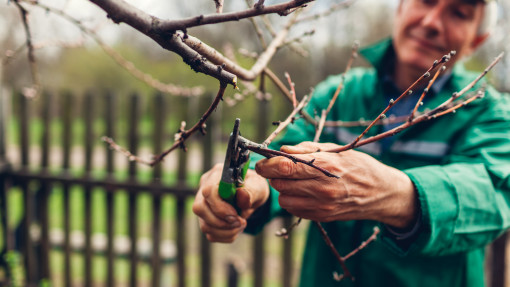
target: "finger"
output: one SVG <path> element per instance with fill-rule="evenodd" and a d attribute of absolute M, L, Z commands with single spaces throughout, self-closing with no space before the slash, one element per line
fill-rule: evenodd
<path fill-rule="evenodd" d="M 207 236 L 210 241 L 227 243 L 228 242 L 233 242 L 239 234 L 243 231 L 246 226 L 246 220 L 240 227 L 231 229 L 218 229 L 208 224 L 205 221 L 201 220 L 199 222 L 200 228 Z"/>
<path fill-rule="evenodd" d="M 257 208 L 264 203 L 267 199 L 269 195 L 269 189 L 268 184 L 266 179 L 262 177 L 252 170 L 248 170 L 245 180 L 245 182 L 243 186 L 237 189 L 237 195 L 236 193 L 237 203 L 239 208 L 244 211 L 248 209 L 253 209 Z"/>
<path fill-rule="evenodd" d="M 336 148 L 338 145 L 331 143 L 317 143 L 306 141 L 308 142 L 302 142 L 297 145 L 293 146 L 291 146 L 285 145 L 281 147 L 280 151 L 291 154 L 303 154 L 312 153 L 329 150 Z"/>
<path fill-rule="evenodd" d="M 232 216 L 232 217 L 227 216 L 226 218 L 220 218 L 215 215 L 212 211 L 210 207 L 203 197 L 201 192 L 198 192 L 192 207 L 192 211 L 202 220 L 203 220 L 213 227 L 221 229 L 227 229 L 238 228 L 241 224 L 237 217 Z"/>
<path fill-rule="evenodd" d="M 296 163 L 289 159 L 281 156 L 272 158 L 261 160 L 256 164 L 256 172 L 260 175 L 264 177 L 269 179 L 276 178 L 299 179 L 306 179 L 319 177 L 323 174 L 320 171 L 302 163 L 296 162 Z M 307 161 L 311 161 L 313 157 L 309 155 L 303 155 L 298 157 Z"/>

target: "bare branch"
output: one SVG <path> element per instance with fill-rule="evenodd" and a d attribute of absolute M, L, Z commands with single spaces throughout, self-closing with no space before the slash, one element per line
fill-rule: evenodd
<path fill-rule="evenodd" d="M 292 98 L 291 93 L 283 83 L 269 68 L 265 68 L 264 71 L 267 76 L 268 76 L 281 92 L 285 95 L 288 100 L 292 103 Z M 314 126 L 318 124 L 317 123 L 306 111 L 302 110 L 301 109 L 300 114 L 307 122 L 308 122 L 314 125 Z"/>
<path fill-rule="evenodd" d="M 113 139 L 109 137 L 104 136 L 100 139 L 105 142 L 109 145 L 111 149 L 113 149 L 127 157 L 129 161 L 135 161 L 142 164 L 149 165 L 151 164 L 151 162 L 143 159 L 133 154 L 128 150 L 122 147 L 116 143 Z"/>
<path fill-rule="evenodd" d="M 346 0 L 341 2 L 333 5 L 321 12 L 311 15 L 306 16 L 298 19 L 297 22 L 303 22 L 307 21 L 316 20 L 320 18 L 328 16 L 337 11 L 341 9 L 346 8 L 352 5 L 356 0 Z"/>
<path fill-rule="evenodd" d="M 241 79 L 250 81 L 255 79 L 267 65 L 278 49 L 284 41 L 298 14 L 295 14 L 288 22 L 287 24 L 271 42 L 265 51 L 260 54 L 256 62 L 249 71 L 241 67 L 224 56 L 216 50 L 194 37 L 179 32 L 176 34 L 181 37 L 183 42 L 195 51 L 204 56 L 213 63 L 217 65 L 222 65 L 224 69 L 236 75 Z"/>
<path fill-rule="evenodd" d="M 354 280 L 353 276 L 352 275 L 345 264 L 345 260 L 340 255 L 336 249 L 334 245 L 327 234 L 325 230 L 322 226 L 320 222 L 314 221 L 313 222 L 319 230 L 325 242 L 328 246 L 341 266 L 343 271 L 342 277 L 336 278 L 338 282 L 344 278 L 349 278 L 353 280 Z"/>
<path fill-rule="evenodd" d="M 129 160 L 153 166 L 162 161 L 169 153 L 178 148 L 183 148 L 181 149 L 186 150 L 184 143 L 191 135 L 198 131 L 205 133 L 205 123 L 209 117 L 216 108 L 223 97 L 227 84 L 220 82 L 220 87 L 218 92 L 212 103 L 204 114 L 200 119 L 193 127 L 188 130 L 184 130 L 186 125 L 186 122 L 181 122 L 181 126 L 178 132 L 175 136 L 175 141 L 173 145 L 169 148 L 160 154 L 155 156 L 152 161 L 144 160 L 133 154 L 127 150 L 117 145 L 112 139 L 107 137 L 103 137 L 103 141 L 107 142 L 110 146 L 112 148 L 118 151 L 127 156 Z"/>
<path fill-rule="evenodd" d="M 359 245 L 356 249 L 352 251 L 348 254 L 343 257 L 343 260 L 347 260 L 348 259 L 357 253 L 368 245 L 368 244 L 377 239 L 377 236 L 380 232 L 380 230 L 376 225 L 373 230 L 373 234 L 366 240 Z"/>
<path fill-rule="evenodd" d="M 318 142 L 322 133 L 326 119 L 328 113 L 327 110 L 322 110 L 322 111 L 319 123 L 317 127 L 315 136 L 313 142 Z"/>
<path fill-rule="evenodd" d="M 214 77 L 223 83 L 227 83 L 237 87 L 237 77 L 233 74 L 209 62 L 201 55 L 184 44 L 181 37 L 172 32 L 165 31 L 159 27 L 160 20 L 138 9 L 124 1 L 120 0 L 89 0 L 104 10 L 115 23 L 123 22 L 136 29 L 142 33 L 148 36 L 158 43 L 161 47 L 174 52 L 182 57 L 184 61 L 195 71 Z"/>
<path fill-rule="evenodd" d="M 446 70 L 446 66 L 443 64 L 440 69 L 437 70 L 434 76 L 429 82 L 427 86 L 422 93 L 415 106 L 411 114 L 408 119 L 408 121 L 412 121 L 413 117 L 414 118 L 419 106 L 423 104 L 423 100 L 425 96 L 429 91 L 432 85 L 436 80 L 437 79 L 439 74 L 443 71 Z"/>
<path fill-rule="evenodd" d="M 262 144 L 264 146 L 268 146 L 271 141 L 282 131 L 292 122 L 294 121 L 294 118 L 297 113 L 304 108 L 309 101 L 310 97 L 306 95 L 303 98 L 286 119 L 286 120 L 279 124 L 277 128 Z"/>
<path fill-rule="evenodd" d="M 291 94 L 293 108 L 296 108 L 297 106 L 297 102 L 295 88 L 295 83 L 292 82 L 290 75 L 286 72 L 285 71 L 285 76 L 287 80 L 290 87 L 290 96 Z"/>
<path fill-rule="evenodd" d="M 442 57 L 441 61 L 436 60 L 428 70 L 421 76 L 410 86 L 395 100 L 390 100 L 389 104 L 367 128 L 351 143 L 350 142 L 349 146 L 353 147 L 357 146 L 357 144 L 370 129 L 374 126 L 376 122 L 386 117 L 386 112 L 404 97 L 412 93 L 412 89 L 417 85 L 424 79 L 430 77 L 430 73 L 437 68 L 439 64 L 445 63 L 449 61 L 452 55 L 456 55 L 455 54 L 454 50 L 448 54 Z"/>
<path fill-rule="evenodd" d="M 32 44 L 32 37 L 29 26 L 28 21 L 28 12 L 17 0 L 13 0 L 14 4 L 18 9 L 21 16 L 26 37 L 26 46 L 28 49 L 28 57 L 32 79 L 33 82 L 31 87 L 27 87 L 23 89 L 23 95 L 28 98 L 32 98 L 36 97 L 39 93 L 40 87 L 40 82 L 39 77 L 37 71 L 37 66 L 35 57 L 34 52 L 34 48 Z"/>
<path fill-rule="evenodd" d="M 222 13 L 223 11 L 223 6 L 224 0 L 214 0 L 214 1 L 216 8 L 216 13 Z"/>
<path fill-rule="evenodd" d="M 77 27 L 84 33 L 93 39 L 101 48 L 109 56 L 120 66 L 136 78 L 157 90 L 164 93 L 167 93 L 178 96 L 197 96 L 203 93 L 203 88 L 199 87 L 187 88 L 176 85 L 163 83 L 137 68 L 133 63 L 126 59 L 116 51 L 101 40 L 95 31 L 84 26 L 82 22 L 66 13 L 62 10 L 51 7 L 38 2 L 21 0 L 45 10 L 46 12 L 50 12 L 63 18 Z"/>
<path fill-rule="evenodd" d="M 279 151 L 268 149 L 265 145 L 255 143 L 245 139 L 249 143 L 244 146 L 249 150 L 259 154 L 267 158 L 271 158 L 277 156 L 281 156 L 289 159 L 295 163 L 301 163 L 309 166 L 320 171 L 326 176 L 335 178 L 339 179 L 340 177 L 332 173 L 321 167 L 314 164 L 315 159 L 309 160 L 311 161 L 301 159 L 290 154 Z"/>
<path fill-rule="evenodd" d="M 188 130 L 183 131 L 179 132 L 179 134 L 174 143 L 171 147 L 159 155 L 154 158 L 155 159 L 149 165 L 153 166 L 163 160 L 164 157 L 174 150 L 179 147 L 184 148 L 184 143 L 188 137 L 197 131 L 205 132 L 205 123 L 209 117 L 216 108 L 223 97 L 227 84 L 220 82 L 220 87 L 218 92 L 212 103 L 204 114 L 200 119 L 193 127 Z"/>

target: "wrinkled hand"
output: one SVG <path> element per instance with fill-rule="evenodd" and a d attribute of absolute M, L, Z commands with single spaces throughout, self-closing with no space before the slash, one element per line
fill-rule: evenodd
<path fill-rule="evenodd" d="M 231 205 L 220 198 L 218 191 L 219 184 L 222 172 L 222 164 L 217 164 L 200 178 L 200 186 L 195 198 L 193 205 L 193 211 L 199 218 L 200 229 L 205 233 L 208 240 L 214 242 L 219 242 L 228 243 L 233 242 L 246 226 L 246 220 L 254 211 L 266 201 L 269 195 L 269 188 L 266 180 L 257 174 L 252 170 L 248 170 L 245 179 L 244 186 L 237 189 L 236 196 L 237 204 L 242 213 L 240 217 Z"/>
<path fill-rule="evenodd" d="M 413 184 L 407 175 L 398 170 L 383 164 L 372 157 L 366 154 L 352 150 L 340 153 L 322 152 L 339 146 L 332 144 L 325 144 L 305 142 L 295 146 L 282 146 L 282 151 L 307 160 L 315 159 L 314 164 L 323 168 L 341 177 L 340 179 L 328 177 L 319 171 L 303 164 L 295 163 L 285 157 L 276 157 L 259 161 L 256 166 L 256 171 L 262 176 L 269 179 L 270 185 L 280 192 L 279 200 L 280 206 L 296 216 L 321 222 L 355 220 L 376 220 L 400 228 L 406 228 L 414 222 L 418 208 Z"/>

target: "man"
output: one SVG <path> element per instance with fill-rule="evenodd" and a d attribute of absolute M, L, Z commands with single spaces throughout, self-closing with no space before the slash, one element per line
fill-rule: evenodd
<path fill-rule="evenodd" d="M 340 254 L 346 254 L 371 235 L 374 226 L 381 225 L 382 237 L 346 262 L 357 281 L 334 282 L 333 271 L 341 272 L 340 266 L 314 226 L 309 230 L 302 267 L 300 286 L 483 286 L 484 247 L 502 233 L 510 224 L 510 99 L 489 87 L 486 96 L 449 115 L 414 126 L 393 137 L 353 150 L 336 154 L 323 151 L 348 143 L 363 131 L 364 127 L 326 129 L 319 143 L 305 142 L 313 139 L 314 127 L 301 120 L 291 127 L 278 143 L 283 151 L 307 159 L 315 158 L 315 164 L 342 177 L 338 179 L 327 177 L 317 170 L 281 157 L 259 160 L 254 171 L 247 173 L 244 187 L 238 189 L 237 202 L 242 211 L 241 216 L 216 195 L 222 167 L 218 166 L 203 175 L 193 208 L 199 219 L 201 229 L 211 241 L 232 242 L 241 231 L 255 233 L 269 220 L 284 210 L 296 216 L 322 222 Z M 361 52 L 372 65 L 372 69 L 354 69 L 346 75 L 343 91 L 327 119 L 349 121 L 376 117 L 391 99 L 395 98 L 427 70 L 434 61 L 453 49 L 458 53 L 449 64 L 451 68 L 456 60 L 471 54 L 488 36 L 485 26 L 490 5 L 480 0 L 402 0 L 399 5 L 392 38 Z M 424 101 L 423 109 L 436 107 L 477 77 L 457 64 L 436 82 Z M 341 78 L 337 75 L 318 85 L 308 109 L 309 113 L 326 108 Z M 400 102 L 389 111 L 396 116 L 409 114 L 421 93 L 415 91 L 407 101 Z M 382 125 L 371 129 L 367 137 L 391 129 L 393 125 Z"/>

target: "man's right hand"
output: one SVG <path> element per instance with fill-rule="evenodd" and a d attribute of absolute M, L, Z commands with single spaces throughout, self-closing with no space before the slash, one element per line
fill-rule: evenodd
<path fill-rule="evenodd" d="M 200 186 L 193 204 L 193 211 L 199 218 L 200 229 L 205 233 L 208 240 L 214 242 L 218 242 L 229 243 L 233 242 L 246 226 L 246 219 L 269 198 L 269 187 L 267 181 L 253 170 L 248 170 L 243 187 L 238 188 L 236 195 L 237 204 L 241 212 L 241 216 L 238 215 L 235 209 L 221 198 L 218 193 L 218 189 L 223 167 L 221 164 L 217 164 L 200 178 Z"/>

